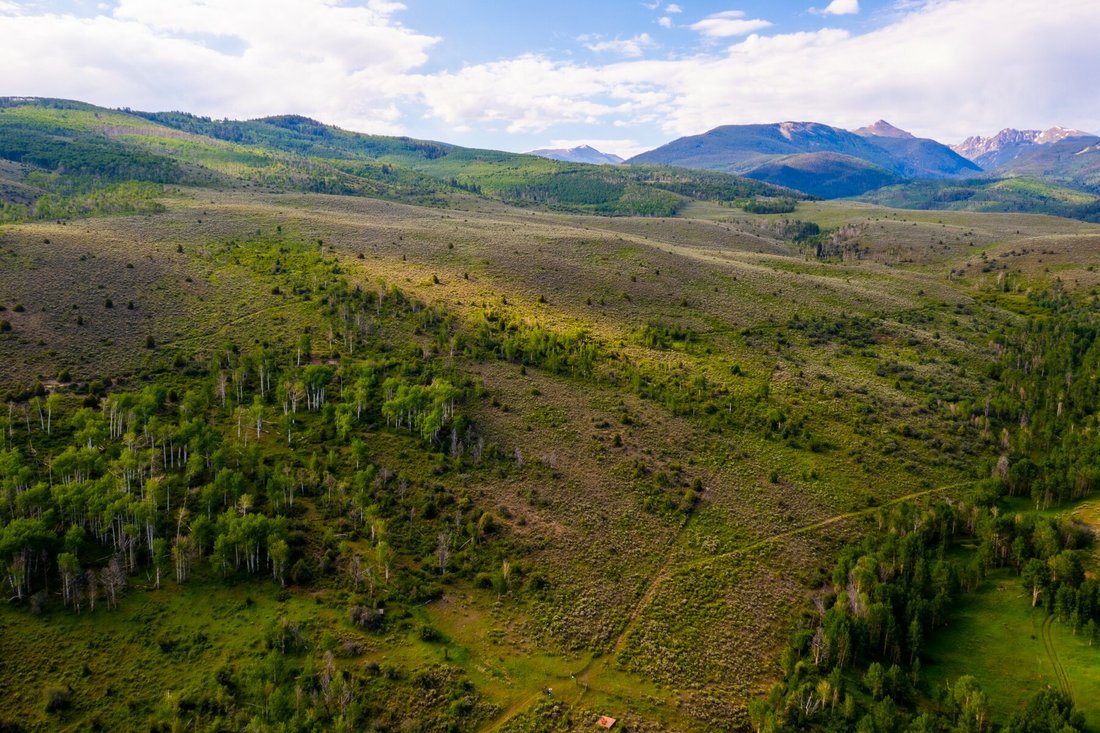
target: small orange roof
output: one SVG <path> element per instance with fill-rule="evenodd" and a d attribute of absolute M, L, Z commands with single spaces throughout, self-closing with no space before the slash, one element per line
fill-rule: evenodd
<path fill-rule="evenodd" d="M 613 727 L 617 721 L 617 720 L 608 716 L 601 716 L 597 722 L 597 726 L 609 729 Z"/>

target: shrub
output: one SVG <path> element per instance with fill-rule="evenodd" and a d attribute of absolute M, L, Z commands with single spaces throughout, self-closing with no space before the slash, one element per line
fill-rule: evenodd
<path fill-rule="evenodd" d="M 57 687 L 51 687 L 46 690 L 45 695 L 45 711 L 48 713 L 56 713 L 67 709 L 71 704 L 71 699 L 69 691 L 63 688 Z"/>
<path fill-rule="evenodd" d="M 481 536 L 488 536 L 496 533 L 499 527 L 499 523 L 495 517 L 489 512 L 484 512 L 480 518 L 478 524 L 478 531 Z"/>
<path fill-rule="evenodd" d="M 376 631 L 382 628 L 385 616 L 380 612 L 362 605 L 356 605 L 349 608 L 349 621 L 354 625 L 372 631 Z"/>

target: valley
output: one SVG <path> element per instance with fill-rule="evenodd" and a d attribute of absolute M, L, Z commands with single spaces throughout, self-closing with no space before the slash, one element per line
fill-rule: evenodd
<path fill-rule="evenodd" d="M 0 724 L 14 730 L 590 730 L 606 714 L 627 730 L 728 730 L 887 725 L 871 665 L 897 667 L 895 722 L 965 715 L 939 692 L 965 675 L 977 676 L 1001 725 L 1028 701 L 999 683 L 1000 665 L 1018 666 L 1030 696 L 1050 678 L 1048 667 L 1029 677 L 1021 660 L 973 665 L 971 625 L 988 613 L 1020 628 L 1040 628 L 1048 606 L 1033 610 L 1019 575 L 1027 559 L 1090 551 L 1085 532 L 1037 528 L 1012 558 L 999 540 L 998 516 L 1036 522 L 1094 489 L 1098 224 L 1038 214 L 903 210 L 852 200 L 824 200 L 723 173 L 657 168 L 607 168 L 348 133 L 297 118 L 235 124 L 60 104 L 5 107 L 6 122 L 40 147 L 2 169 L 8 221 L 0 227 L 0 393 L 4 393 L 0 559 L 10 602 L 0 607 Z M 850 628 L 899 615 L 907 624 L 810 664 L 811 638 L 851 605 Z M 1064 666 L 1095 664 L 1093 652 L 1059 619 L 1050 635 Z M 885 604 L 893 581 L 940 587 L 943 599 Z M 1067 672 L 1077 709 L 1097 721 L 1087 673 Z M 131 161 L 111 176 L 76 171 L 83 158 Z M 905 540 L 914 564 L 940 564 L 917 579 L 891 543 Z M 789 210 L 750 214 L 753 204 Z"/>

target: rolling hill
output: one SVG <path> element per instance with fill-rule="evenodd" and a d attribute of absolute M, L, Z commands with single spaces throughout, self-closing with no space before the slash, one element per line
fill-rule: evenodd
<path fill-rule="evenodd" d="M 862 194 L 860 200 L 897 208 L 935 210 L 1043 213 L 1095 222 L 1100 220 L 1100 197 L 1078 189 L 1059 185 L 1036 178 L 1021 176 L 995 179 L 974 179 L 958 181 L 927 181 L 888 186 Z"/>
<path fill-rule="evenodd" d="M 281 116 L 249 121 L 216 121 L 183 113 L 137 113 L 127 110 L 109 110 L 63 100 L 9 98 L 0 100 L 0 159 L 13 164 L 2 170 L 4 191 L 10 191 L 2 216 L 12 219 L 27 215 L 27 200 L 36 189 L 50 194 L 42 208 L 68 205 L 58 201 L 130 180 L 151 183 L 253 188 L 382 197 L 397 201 L 446 207 L 455 197 L 485 196 L 515 204 L 614 215 L 671 215 L 692 200 L 733 201 L 759 195 L 792 195 L 758 182 L 717 172 L 600 166 L 554 161 L 527 155 L 462 148 L 443 143 L 349 132 L 299 116 Z"/>

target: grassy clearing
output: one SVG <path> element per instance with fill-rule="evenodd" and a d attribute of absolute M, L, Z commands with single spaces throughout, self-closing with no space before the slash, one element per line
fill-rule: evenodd
<path fill-rule="evenodd" d="M 1093 730 L 1100 725 L 1100 649 L 1061 623 L 1046 624 L 1047 612 L 1044 608 L 1033 609 L 1018 577 L 1007 571 L 992 572 L 982 587 L 961 602 L 950 624 L 930 640 L 924 672 L 929 690 L 939 690 L 964 672 L 977 678 L 1002 722 L 1014 711 L 1022 708 L 1028 698 L 1020 692 L 1059 685 L 1056 668 L 1043 637 L 1047 634 L 1059 664 L 1068 679 L 1074 701 Z"/>

